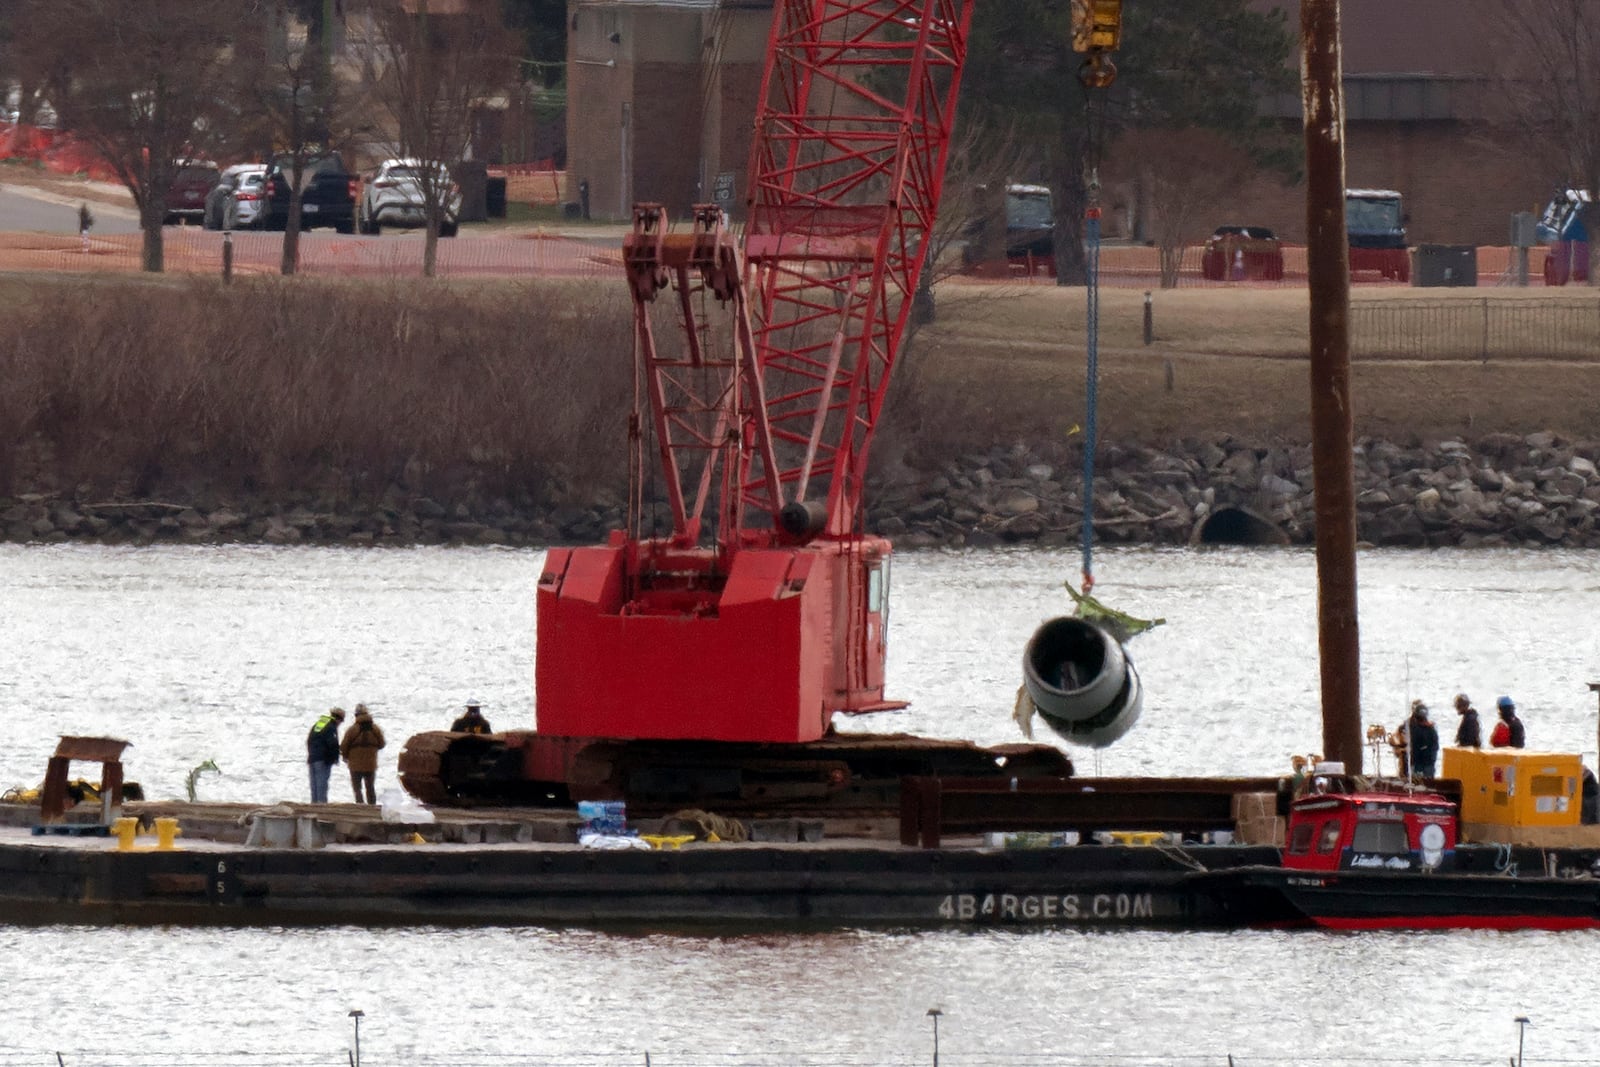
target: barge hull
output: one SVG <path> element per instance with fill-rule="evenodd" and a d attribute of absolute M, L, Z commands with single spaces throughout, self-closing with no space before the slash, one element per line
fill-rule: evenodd
<path fill-rule="evenodd" d="M 1156 848 L 1093 846 L 1032 850 L 750 846 L 646 852 L 486 847 L 340 850 L 217 850 L 126 852 L 20 845 L 0 848 L 0 921 L 154 923 L 197 925 L 495 925 L 510 924 L 691 926 L 695 925 L 1103 927 L 1211 928 L 1248 925 L 1250 919 L 1191 886 L 1192 864 Z M 1270 862 L 1271 849 L 1210 845 L 1202 850 L 1206 864 L 1237 866 Z"/>

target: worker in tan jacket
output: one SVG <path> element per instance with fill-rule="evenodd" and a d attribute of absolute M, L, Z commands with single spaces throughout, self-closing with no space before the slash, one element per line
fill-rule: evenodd
<path fill-rule="evenodd" d="M 347 728 L 340 743 L 340 753 L 349 768 L 356 803 L 376 804 L 375 779 L 379 752 L 386 744 L 384 736 L 364 704 L 357 704 L 353 724 Z M 363 783 L 365 787 L 365 799 L 363 802 Z"/>

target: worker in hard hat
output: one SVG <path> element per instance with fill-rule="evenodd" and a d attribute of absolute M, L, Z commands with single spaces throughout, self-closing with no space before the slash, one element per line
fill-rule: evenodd
<path fill-rule="evenodd" d="M 475 700 L 469 700 L 466 704 L 464 713 L 455 720 L 451 727 L 451 731 L 476 734 L 487 734 L 492 733 L 492 728 L 481 712 L 481 704 Z"/>
<path fill-rule="evenodd" d="M 1509 696 L 1501 695 L 1497 701 L 1497 708 L 1501 721 L 1496 724 L 1491 734 L 1491 746 L 1497 748 L 1504 747 L 1521 748 L 1525 747 L 1525 730 L 1522 722 L 1516 713 L 1516 705 Z"/>
<path fill-rule="evenodd" d="M 328 799 L 328 787 L 332 769 L 340 760 L 340 744 L 339 729 L 345 717 L 344 709 L 335 707 L 316 721 L 307 736 L 307 745 L 311 798 L 312 803 L 326 803 Z"/>
<path fill-rule="evenodd" d="M 1410 721 L 1405 725 L 1409 733 L 1409 756 L 1411 773 L 1422 777 L 1431 778 L 1436 775 L 1439 744 L 1437 729 L 1432 722 L 1426 704 L 1420 700 L 1413 700 Z"/>

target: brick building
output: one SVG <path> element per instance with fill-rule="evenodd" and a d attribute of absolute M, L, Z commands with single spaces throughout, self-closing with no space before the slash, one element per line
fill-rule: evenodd
<path fill-rule="evenodd" d="M 591 211 L 595 217 L 626 218 L 634 200 L 660 200 L 679 216 L 695 201 L 710 199 L 731 180 L 730 211 L 742 204 L 750 135 L 771 16 L 771 0 L 569 0 L 568 73 L 568 173 L 589 182 Z M 1485 120 L 1496 57 L 1482 18 L 1497 0 L 1343 0 L 1348 186 L 1394 188 L 1406 195 L 1412 242 L 1505 244 L 1512 212 L 1539 209 L 1564 179 L 1497 142 Z M 1304 187 L 1263 179 L 1248 184 L 1215 221 L 1269 225 L 1291 240 L 1304 240 Z M 1299 131 L 1299 97 L 1263 99 L 1262 109 Z M 1298 26 L 1298 0 L 1254 0 L 1258 7 L 1285 11 L 1291 26 Z"/>
<path fill-rule="evenodd" d="M 1541 209 L 1566 176 L 1552 173 L 1497 135 L 1488 122 L 1497 56 L 1488 14 L 1503 5 L 1493 0 L 1341 0 L 1346 118 L 1346 174 L 1348 187 L 1393 188 L 1405 195 L 1411 243 L 1507 244 L 1511 213 Z M 1259 181 L 1246 191 L 1229 222 L 1268 224 L 1291 240 L 1304 240 L 1304 187 Z M 1263 103 L 1269 113 L 1279 115 L 1299 133 L 1300 97 L 1291 94 Z M 1284 10 L 1292 26 L 1298 26 L 1298 0 L 1261 0 L 1259 6 Z"/>

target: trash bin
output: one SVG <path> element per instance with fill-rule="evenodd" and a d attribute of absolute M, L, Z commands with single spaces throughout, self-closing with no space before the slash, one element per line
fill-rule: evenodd
<path fill-rule="evenodd" d="M 1412 280 L 1413 287 L 1450 287 L 1459 286 L 1472 287 L 1477 285 L 1476 246 L 1465 245 L 1421 244 L 1415 247 Z"/>
<path fill-rule="evenodd" d="M 457 163 L 454 172 L 462 199 L 459 219 L 463 222 L 482 222 L 488 218 L 486 201 L 487 185 L 487 165 L 474 159 Z"/>
<path fill-rule="evenodd" d="M 490 176 L 486 179 L 485 194 L 485 206 L 487 216 L 491 218 L 505 218 L 507 214 L 507 179 L 503 176 Z"/>

